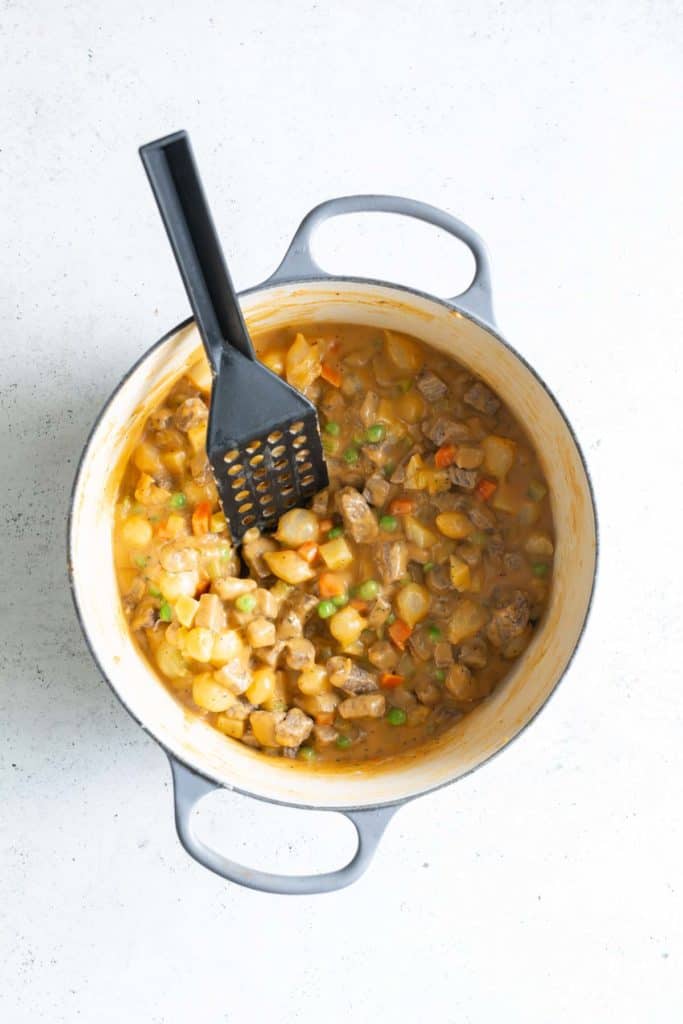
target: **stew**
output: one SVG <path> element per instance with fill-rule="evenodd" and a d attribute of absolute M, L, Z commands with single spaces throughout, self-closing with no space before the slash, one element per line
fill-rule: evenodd
<path fill-rule="evenodd" d="M 544 473 L 523 428 L 497 396 L 464 367 L 406 335 L 363 326 L 328 324 L 303 332 L 283 328 L 256 339 L 262 361 L 316 402 L 330 477 L 329 488 L 315 496 L 310 509 L 292 509 L 282 516 L 274 536 L 248 531 L 240 551 L 249 574 L 242 572 L 239 552 L 233 547 L 204 449 L 211 376 L 203 358 L 178 381 L 148 418 L 122 478 L 115 523 L 116 564 L 124 608 L 134 638 L 175 696 L 226 735 L 272 755 L 343 763 L 392 756 L 443 732 L 490 694 L 529 644 L 548 598 L 554 550 L 551 507 Z"/>

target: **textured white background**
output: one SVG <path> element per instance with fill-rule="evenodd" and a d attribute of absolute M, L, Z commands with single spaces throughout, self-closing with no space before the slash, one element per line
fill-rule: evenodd
<path fill-rule="evenodd" d="M 173 2 L 3 2 L 0 22 L 2 234 L 0 268 L 2 585 L 0 1015 L 7 1024 L 357 1021 L 537 1024 L 679 1022 L 683 1017 L 681 595 L 681 354 L 683 6 L 680 1 L 464 2 Z M 572 419 L 592 470 L 602 527 L 601 575 L 590 629 L 563 685 L 535 726 L 495 762 L 459 784 L 404 808 L 392 822 L 370 872 L 356 887 L 328 897 L 292 899 L 252 893 L 223 883 L 187 859 L 174 837 L 166 759 L 118 705 L 86 654 L 66 590 L 64 543 L 68 495 L 79 452 L 99 407 L 130 363 L 188 309 L 136 152 L 138 144 L 182 126 L 190 130 L 238 286 L 253 284 L 273 269 L 302 214 L 324 197 L 358 191 L 386 191 L 426 199 L 459 215 L 481 231 L 492 251 L 497 314 L 503 331 L 547 380 Z M 228 796 L 217 800 L 216 825 L 229 852 L 266 867 L 331 865 L 349 840 L 337 818 L 276 810 Z M 346 226 L 327 242 L 337 269 L 398 277 L 441 292 L 458 290 L 430 233 Z"/>

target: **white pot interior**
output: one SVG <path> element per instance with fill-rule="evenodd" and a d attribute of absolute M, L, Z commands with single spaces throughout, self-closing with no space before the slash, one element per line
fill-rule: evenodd
<path fill-rule="evenodd" d="M 176 703 L 132 641 L 122 611 L 114 569 L 112 538 L 113 507 L 122 469 L 150 411 L 185 368 L 197 358 L 202 347 L 194 325 L 181 330 L 148 354 L 110 401 L 92 437 L 81 468 L 74 499 L 71 528 L 71 564 L 75 596 L 89 641 L 101 668 L 126 706 L 150 733 L 188 765 L 229 788 L 280 801 L 318 807 L 359 807 L 396 801 L 457 779 L 495 753 L 522 729 L 548 698 L 572 655 L 587 613 L 595 571 L 596 543 L 594 511 L 585 470 L 570 431 L 553 400 L 521 360 L 488 331 L 440 303 L 401 289 L 366 283 L 327 281 L 254 290 L 241 299 L 251 332 L 287 325 L 332 321 L 374 325 L 408 332 L 458 359 L 489 383 L 522 421 L 541 456 L 552 498 L 556 532 L 556 556 L 549 608 L 529 648 L 494 694 L 434 745 L 391 762 L 357 769 L 313 770 L 296 762 L 264 757 L 220 733 Z"/>

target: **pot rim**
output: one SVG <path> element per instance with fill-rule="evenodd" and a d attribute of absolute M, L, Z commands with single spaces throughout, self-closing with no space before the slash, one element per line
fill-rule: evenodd
<path fill-rule="evenodd" d="M 102 419 L 113 400 L 152 353 L 195 321 L 191 315 L 171 328 L 140 355 L 109 394 L 99 411 L 88 434 L 78 461 L 69 499 L 67 522 L 67 566 L 70 591 L 76 614 L 86 645 L 101 676 L 132 719 L 174 761 L 220 788 L 267 803 L 306 810 L 344 812 L 396 807 L 451 785 L 489 763 L 521 736 L 546 707 L 570 668 L 586 630 L 593 606 L 600 564 L 601 545 L 594 486 L 583 450 L 569 420 L 554 393 L 525 357 L 501 335 L 495 324 L 461 308 L 456 299 L 445 299 L 413 287 L 375 279 L 350 275 L 329 275 L 322 273 L 304 277 L 268 279 L 237 294 L 240 299 L 283 286 L 306 286 L 320 283 L 332 288 L 337 283 L 379 287 L 430 301 L 473 322 L 492 336 L 521 362 L 552 401 L 573 442 L 585 475 L 590 502 L 595 539 L 594 565 L 585 613 L 569 656 L 548 694 L 521 727 L 499 747 L 479 762 L 453 778 L 443 780 L 411 794 L 370 804 L 341 804 L 320 805 L 280 799 L 251 791 L 240 786 L 228 786 L 210 772 L 198 769 L 163 743 L 132 709 L 114 685 L 105 671 L 89 635 L 84 613 L 79 604 L 73 564 L 75 501 L 84 467 L 92 444 Z"/>

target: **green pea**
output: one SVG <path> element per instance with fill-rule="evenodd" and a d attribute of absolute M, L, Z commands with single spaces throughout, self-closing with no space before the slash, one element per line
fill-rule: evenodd
<path fill-rule="evenodd" d="M 379 583 L 375 579 L 370 579 L 363 582 L 358 588 L 358 596 L 363 600 L 370 601 L 377 597 L 380 589 Z"/>
<path fill-rule="evenodd" d="M 141 569 L 145 568 L 149 561 L 148 557 L 140 555 L 134 557 L 134 561 L 137 567 Z"/>
<path fill-rule="evenodd" d="M 430 625 L 427 630 L 429 638 L 434 642 L 440 641 L 442 637 L 442 633 L 438 626 Z"/>
<path fill-rule="evenodd" d="M 339 439 L 332 437 L 324 436 L 322 440 L 323 448 L 326 454 L 334 454 L 338 450 L 339 444 Z"/>
<path fill-rule="evenodd" d="M 231 553 L 231 552 L 230 548 L 222 548 L 219 553 L 220 558 L 222 559 L 226 559 L 230 557 Z"/>
<path fill-rule="evenodd" d="M 392 612 L 391 611 L 387 617 L 386 622 L 387 625 L 392 625 L 396 620 L 396 615 Z"/>
<path fill-rule="evenodd" d="M 486 546 L 488 541 L 487 534 L 482 531 L 475 531 L 470 534 L 468 539 L 470 542 L 482 547 Z"/>
<path fill-rule="evenodd" d="M 334 615 L 337 609 L 332 600 L 326 599 L 318 603 L 317 608 L 317 613 L 321 619 L 326 619 Z"/>
<path fill-rule="evenodd" d="M 407 717 L 406 711 L 397 707 L 391 707 L 386 714 L 386 720 L 393 726 L 400 726 L 406 723 Z"/>
<path fill-rule="evenodd" d="M 349 447 L 344 451 L 343 456 L 344 460 L 349 464 L 353 464 L 357 462 L 359 458 L 359 453 L 356 447 Z"/>
<path fill-rule="evenodd" d="M 386 478 L 390 478 L 393 473 L 395 469 L 395 464 L 392 462 L 388 462 L 385 467 L 383 471 Z"/>
<path fill-rule="evenodd" d="M 248 592 L 247 594 L 243 594 L 237 597 L 235 601 L 235 606 L 238 611 L 245 613 L 251 613 L 256 607 L 256 598 Z"/>
<path fill-rule="evenodd" d="M 346 749 L 350 747 L 352 743 L 351 737 L 341 734 L 336 737 L 336 746 L 340 749 Z"/>
<path fill-rule="evenodd" d="M 335 526 L 330 529 L 327 534 L 327 539 L 332 540 L 342 536 L 344 532 L 342 526 Z"/>
<path fill-rule="evenodd" d="M 187 499 L 184 493 L 180 492 L 175 492 L 171 497 L 169 503 L 172 508 L 178 509 L 184 507 L 187 503 Z"/>
<path fill-rule="evenodd" d="M 446 673 L 444 669 L 439 668 L 434 671 L 433 675 L 435 680 L 440 683 L 444 682 L 446 678 Z"/>
<path fill-rule="evenodd" d="M 408 392 L 411 388 L 413 384 L 412 379 L 406 379 L 399 382 L 399 387 L 401 392 L 404 393 Z"/>
<path fill-rule="evenodd" d="M 381 529 L 387 532 L 392 532 L 396 530 L 398 526 L 398 521 L 396 517 L 392 515 L 383 515 L 378 522 Z"/>
<path fill-rule="evenodd" d="M 375 423 L 368 428 L 365 435 L 368 442 L 373 443 L 380 443 L 386 436 L 386 426 L 382 423 Z"/>
<path fill-rule="evenodd" d="M 547 575 L 549 567 L 547 563 L 536 563 L 532 565 L 532 571 L 535 576 L 541 578 L 545 577 Z"/>
<path fill-rule="evenodd" d="M 157 598 L 162 596 L 161 591 L 157 587 L 150 583 L 148 586 L 148 593 L 152 596 Z"/>
<path fill-rule="evenodd" d="M 159 616 L 162 621 L 166 622 L 170 622 L 172 618 L 172 610 L 170 605 L 165 600 L 161 604 L 159 611 Z"/>
<path fill-rule="evenodd" d="M 300 759 L 307 761 L 311 761 L 315 760 L 316 756 L 314 749 L 308 746 L 301 746 L 298 751 L 297 756 Z"/>
<path fill-rule="evenodd" d="M 434 568 L 434 564 L 435 564 L 433 561 L 429 561 L 423 564 L 423 570 L 425 573 L 430 571 Z"/>
<path fill-rule="evenodd" d="M 337 595 L 331 598 L 332 602 L 336 608 L 341 608 L 348 604 L 349 600 L 349 596 L 346 594 L 340 594 L 342 595 Z"/>
<path fill-rule="evenodd" d="M 340 433 L 341 428 L 338 422 L 333 421 L 329 421 L 324 428 L 327 433 L 333 437 L 337 437 Z"/>

